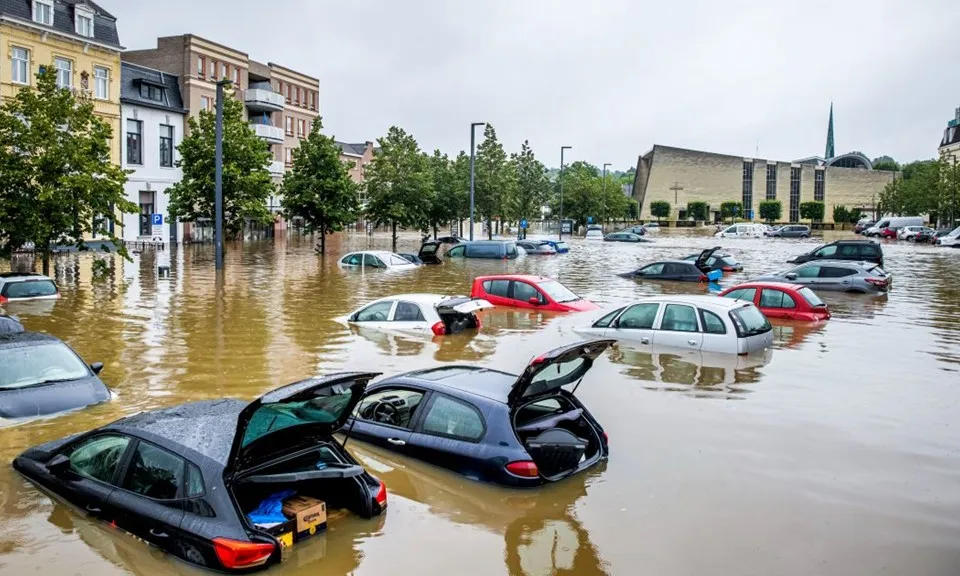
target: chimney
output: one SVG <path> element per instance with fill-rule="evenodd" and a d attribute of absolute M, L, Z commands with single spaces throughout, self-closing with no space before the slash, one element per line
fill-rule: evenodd
<path fill-rule="evenodd" d="M 373 147 L 373 142 L 371 141 L 366 141 L 365 144 L 365 149 L 369 149 Z M 959 107 L 957 111 L 958 117 L 959 119 L 960 117 L 960 109 Z"/>

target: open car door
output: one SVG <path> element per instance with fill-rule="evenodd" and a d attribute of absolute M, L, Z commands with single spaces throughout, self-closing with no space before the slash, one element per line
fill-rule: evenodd
<path fill-rule="evenodd" d="M 552 393 L 564 385 L 579 381 L 592 366 L 597 357 L 617 341 L 612 339 L 598 339 L 589 341 L 584 341 L 552 350 L 533 359 L 513 386 L 508 396 L 508 403 L 513 409 L 533 398 Z"/>
<path fill-rule="evenodd" d="M 439 252 L 443 243 L 439 241 L 429 241 L 423 243 L 419 249 L 418 256 L 423 263 L 427 265 L 435 265 L 442 264 L 442 261 L 439 257 Z"/>
<path fill-rule="evenodd" d="M 367 372 L 341 372 L 312 378 L 278 388 L 251 402 L 238 416 L 235 434 L 224 476 L 230 478 L 261 463 L 276 459 L 280 454 L 293 452 L 328 439 L 343 426 L 362 397 L 368 382 L 381 373 Z"/>

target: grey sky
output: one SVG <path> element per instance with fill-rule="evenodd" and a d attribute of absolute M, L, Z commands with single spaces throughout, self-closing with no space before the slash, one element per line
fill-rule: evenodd
<path fill-rule="evenodd" d="M 194 33 L 244 51 L 256 60 L 276 62 L 320 78 L 321 108 L 327 130 L 345 141 L 374 140 L 395 123 L 415 135 L 424 149 L 439 148 L 452 154 L 469 147 L 469 122 L 491 121 L 508 151 L 515 151 L 526 138 L 547 166 L 559 165 L 559 145 L 574 146 L 566 158 L 626 168 L 655 143 L 740 155 L 757 157 L 784 160 L 823 154 L 829 105 L 834 102 L 837 153 L 860 149 L 872 158 L 887 153 L 902 161 L 933 157 L 944 126 L 960 103 L 960 44 L 956 32 L 960 19 L 960 3 L 955 0 L 775 1 L 707 0 L 640 2 L 633 0 L 352 0 L 344 3 L 321 0 L 168 0 L 159 2 L 97 0 L 117 17 L 122 44 L 131 49 L 154 46 L 156 36 Z"/>

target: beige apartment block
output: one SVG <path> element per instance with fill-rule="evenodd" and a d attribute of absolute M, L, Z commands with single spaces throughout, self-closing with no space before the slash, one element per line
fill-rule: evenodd
<path fill-rule="evenodd" d="M 837 204 L 871 213 L 881 190 L 896 176 L 894 172 L 872 170 L 869 161 L 860 153 L 850 153 L 826 160 L 813 158 L 792 162 L 750 158 L 657 145 L 639 158 L 634 184 L 634 198 L 641 204 L 641 219 L 651 219 L 650 202 L 667 201 L 671 206 L 671 219 L 684 219 L 687 203 L 701 200 L 709 205 L 712 219 L 718 220 L 722 202 L 735 201 L 744 203 L 746 216 L 759 221 L 759 203 L 769 198 L 782 201 L 784 221 L 799 221 L 799 203 L 821 199 L 827 206 L 824 223 L 832 224 L 832 206 Z"/>

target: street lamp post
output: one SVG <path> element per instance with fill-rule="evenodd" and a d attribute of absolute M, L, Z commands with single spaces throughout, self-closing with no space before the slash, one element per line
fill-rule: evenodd
<path fill-rule="evenodd" d="M 606 212 L 605 200 L 606 200 L 605 194 L 606 184 L 606 179 L 607 167 L 613 165 L 609 163 L 604 163 L 602 170 L 602 193 L 603 219 L 605 219 L 607 215 Z"/>
<path fill-rule="evenodd" d="M 219 270 L 223 269 L 223 193 L 222 189 L 223 155 L 223 109 L 224 87 L 232 83 L 225 79 L 216 83 L 216 108 L 215 131 L 215 257 L 215 268 Z"/>
<path fill-rule="evenodd" d="M 475 201 L 475 128 L 478 126 L 485 126 L 483 122 L 471 123 L 470 147 L 471 145 L 470 162 L 470 211 L 469 216 L 470 220 L 469 227 L 469 240 L 474 241 L 474 223 Z"/>
<path fill-rule="evenodd" d="M 559 219 L 559 225 L 558 229 L 559 233 L 559 239 L 562 240 L 563 206 L 563 182 L 564 160 L 564 151 L 573 147 L 569 146 L 561 146 L 561 160 L 559 177 L 560 185 L 560 196 Z"/>

